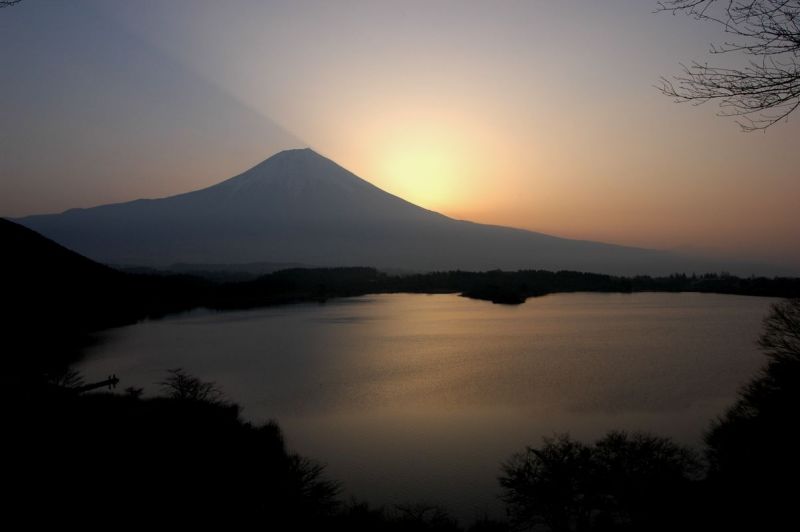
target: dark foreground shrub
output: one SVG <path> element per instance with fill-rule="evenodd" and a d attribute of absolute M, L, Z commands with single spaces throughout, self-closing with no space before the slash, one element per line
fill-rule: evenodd
<path fill-rule="evenodd" d="M 699 472 L 699 462 L 692 451 L 667 439 L 643 433 L 612 432 L 590 446 L 564 435 L 550 439 L 546 438 L 540 448 L 530 447 L 503 464 L 500 480 L 511 523 L 519 529 L 542 527 L 555 531 L 626 530 L 673 530 L 689 517 L 681 512 L 692 507 L 689 498 L 693 492 L 693 483 Z"/>

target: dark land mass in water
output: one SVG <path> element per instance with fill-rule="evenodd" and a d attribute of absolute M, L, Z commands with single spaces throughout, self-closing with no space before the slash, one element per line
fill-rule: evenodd
<path fill-rule="evenodd" d="M 247 282 L 223 283 L 186 275 L 127 274 L 88 260 L 23 227 L 0 219 L 0 238 L 5 254 L 1 264 L 4 386 L 0 387 L 6 444 L 3 475 L 8 488 L 3 507 L 6 519 L 29 527 L 54 525 L 106 528 L 115 522 L 136 526 L 224 526 L 225 530 L 258 527 L 274 530 L 463 530 L 442 508 L 413 504 L 388 510 L 340 500 L 337 483 L 325 477 L 322 465 L 287 451 L 279 428 L 272 423 L 256 426 L 242 420 L 238 406 L 226 400 L 215 387 L 176 370 L 165 376 L 162 397 L 142 398 L 140 390 L 128 389 L 123 393 L 85 393 L 105 383 L 84 383 L 68 367 L 96 330 L 197 307 L 240 308 L 384 292 L 458 293 L 495 302 L 520 303 L 527 297 L 566 291 L 694 291 L 791 297 L 798 295 L 798 279 L 739 278 L 719 275 L 626 278 L 574 272 L 450 272 L 404 276 L 387 275 L 370 268 L 296 269 L 275 272 Z M 786 530 L 794 520 L 795 482 L 799 473 L 796 421 L 800 408 L 800 299 L 775 305 L 760 342 L 769 362 L 741 392 L 738 401 L 713 424 L 704 444 L 704 461 L 668 439 L 646 435 L 614 433 L 587 445 L 564 436 L 527 449 L 498 468 L 510 522 L 477 521 L 469 530 L 648 530 Z"/>
<path fill-rule="evenodd" d="M 248 282 L 228 283 L 212 288 L 206 307 L 222 309 L 253 307 L 299 301 L 322 301 L 331 297 L 342 297 L 381 293 L 458 293 L 465 297 L 489 301 L 500 304 L 521 304 L 531 297 L 567 292 L 699 292 L 774 297 L 800 297 L 800 278 L 770 278 L 760 277 L 742 278 L 725 274 L 711 274 L 695 275 L 676 274 L 665 277 L 653 277 L 647 276 L 625 277 L 570 271 L 523 270 L 514 272 L 499 271 L 477 272 L 453 271 L 406 275 L 389 275 L 372 268 L 325 268 L 321 269 L 290 269 L 269 274 Z"/>

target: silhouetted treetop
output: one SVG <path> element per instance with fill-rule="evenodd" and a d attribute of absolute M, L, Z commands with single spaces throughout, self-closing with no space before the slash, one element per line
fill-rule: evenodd
<path fill-rule="evenodd" d="M 800 299 L 796 298 L 782 301 L 773 305 L 770 315 L 764 321 L 764 331 L 759 340 L 759 344 L 769 356 L 775 359 L 793 359 L 800 364 Z"/>
<path fill-rule="evenodd" d="M 528 447 L 525 452 L 515 455 L 502 466 L 501 486 L 512 524 L 521 529 L 539 529 L 543 526 L 555 532 L 602 530 L 671 530 L 688 508 L 686 502 L 687 488 L 696 478 L 701 468 L 694 452 L 666 438 L 643 433 L 610 432 L 592 445 L 586 445 L 565 435 L 545 439 L 539 448 Z"/>
<path fill-rule="evenodd" d="M 160 384 L 167 397 L 180 400 L 188 400 L 206 402 L 214 404 L 220 404 L 224 403 L 224 396 L 220 388 L 213 382 L 206 382 L 188 374 L 182 368 L 177 368 L 168 370 L 168 377 L 163 381 Z"/>

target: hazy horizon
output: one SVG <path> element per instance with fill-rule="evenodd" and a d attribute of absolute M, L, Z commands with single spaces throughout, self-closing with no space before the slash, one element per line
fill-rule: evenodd
<path fill-rule="evenodd" d="M 653 88 L 660 76 L 677 73 L 680 62 L 706 59 L 709 45 L 721 37 L 717 29 L 685 18 L 653 13 L 656 2 L 617 1 L 603 6 L 574 1 L 555 4 L 512 2 L 500 4 L 468 3 L 242 2 L 222 6 L 207 2 L 136 3 L 85 1 L 69 4 L 28 0 L 0 13 L 4 102 L 0 115 L 0 135 L 6 147 L 0 163 L 0 215 L 12 217 L 171 195 L 200 189 L 233 177 L 282 149 L 310 147 L 389 193 L 454 218 L 521 228 L 563 237 L 658 249 L 685 249 L 697 254 L 757 260 L 794 267 L 800 265 L 800 187 L 797 119 L 754 134 L 741 133 L 731 119 L 717 117 L 717 107 L 676 105 Z"/>

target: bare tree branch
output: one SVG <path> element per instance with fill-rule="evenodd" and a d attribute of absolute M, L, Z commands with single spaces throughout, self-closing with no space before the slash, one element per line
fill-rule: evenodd
<path fill-rule="evenodd" d="M 679 102 L 705 103 L 713 100 L 719 102 L 722 115 L 739 117 L 737 121 L 744 131 L 763 130 L 783 120 L 800 107 L 800 0 L 671 0 L 659 2 L 657 11 L 688 15 L 696 19 L 721 25 L 732 40 L 711 46 L 712 54 L 739 53 L 752 57 L 747 66 L 739 69 L 717 67 L 695 62 L 688 66 L 683 65 L 683 72 L 672 79 L 662 78 L 659 88 L 661 92 Z"/>

